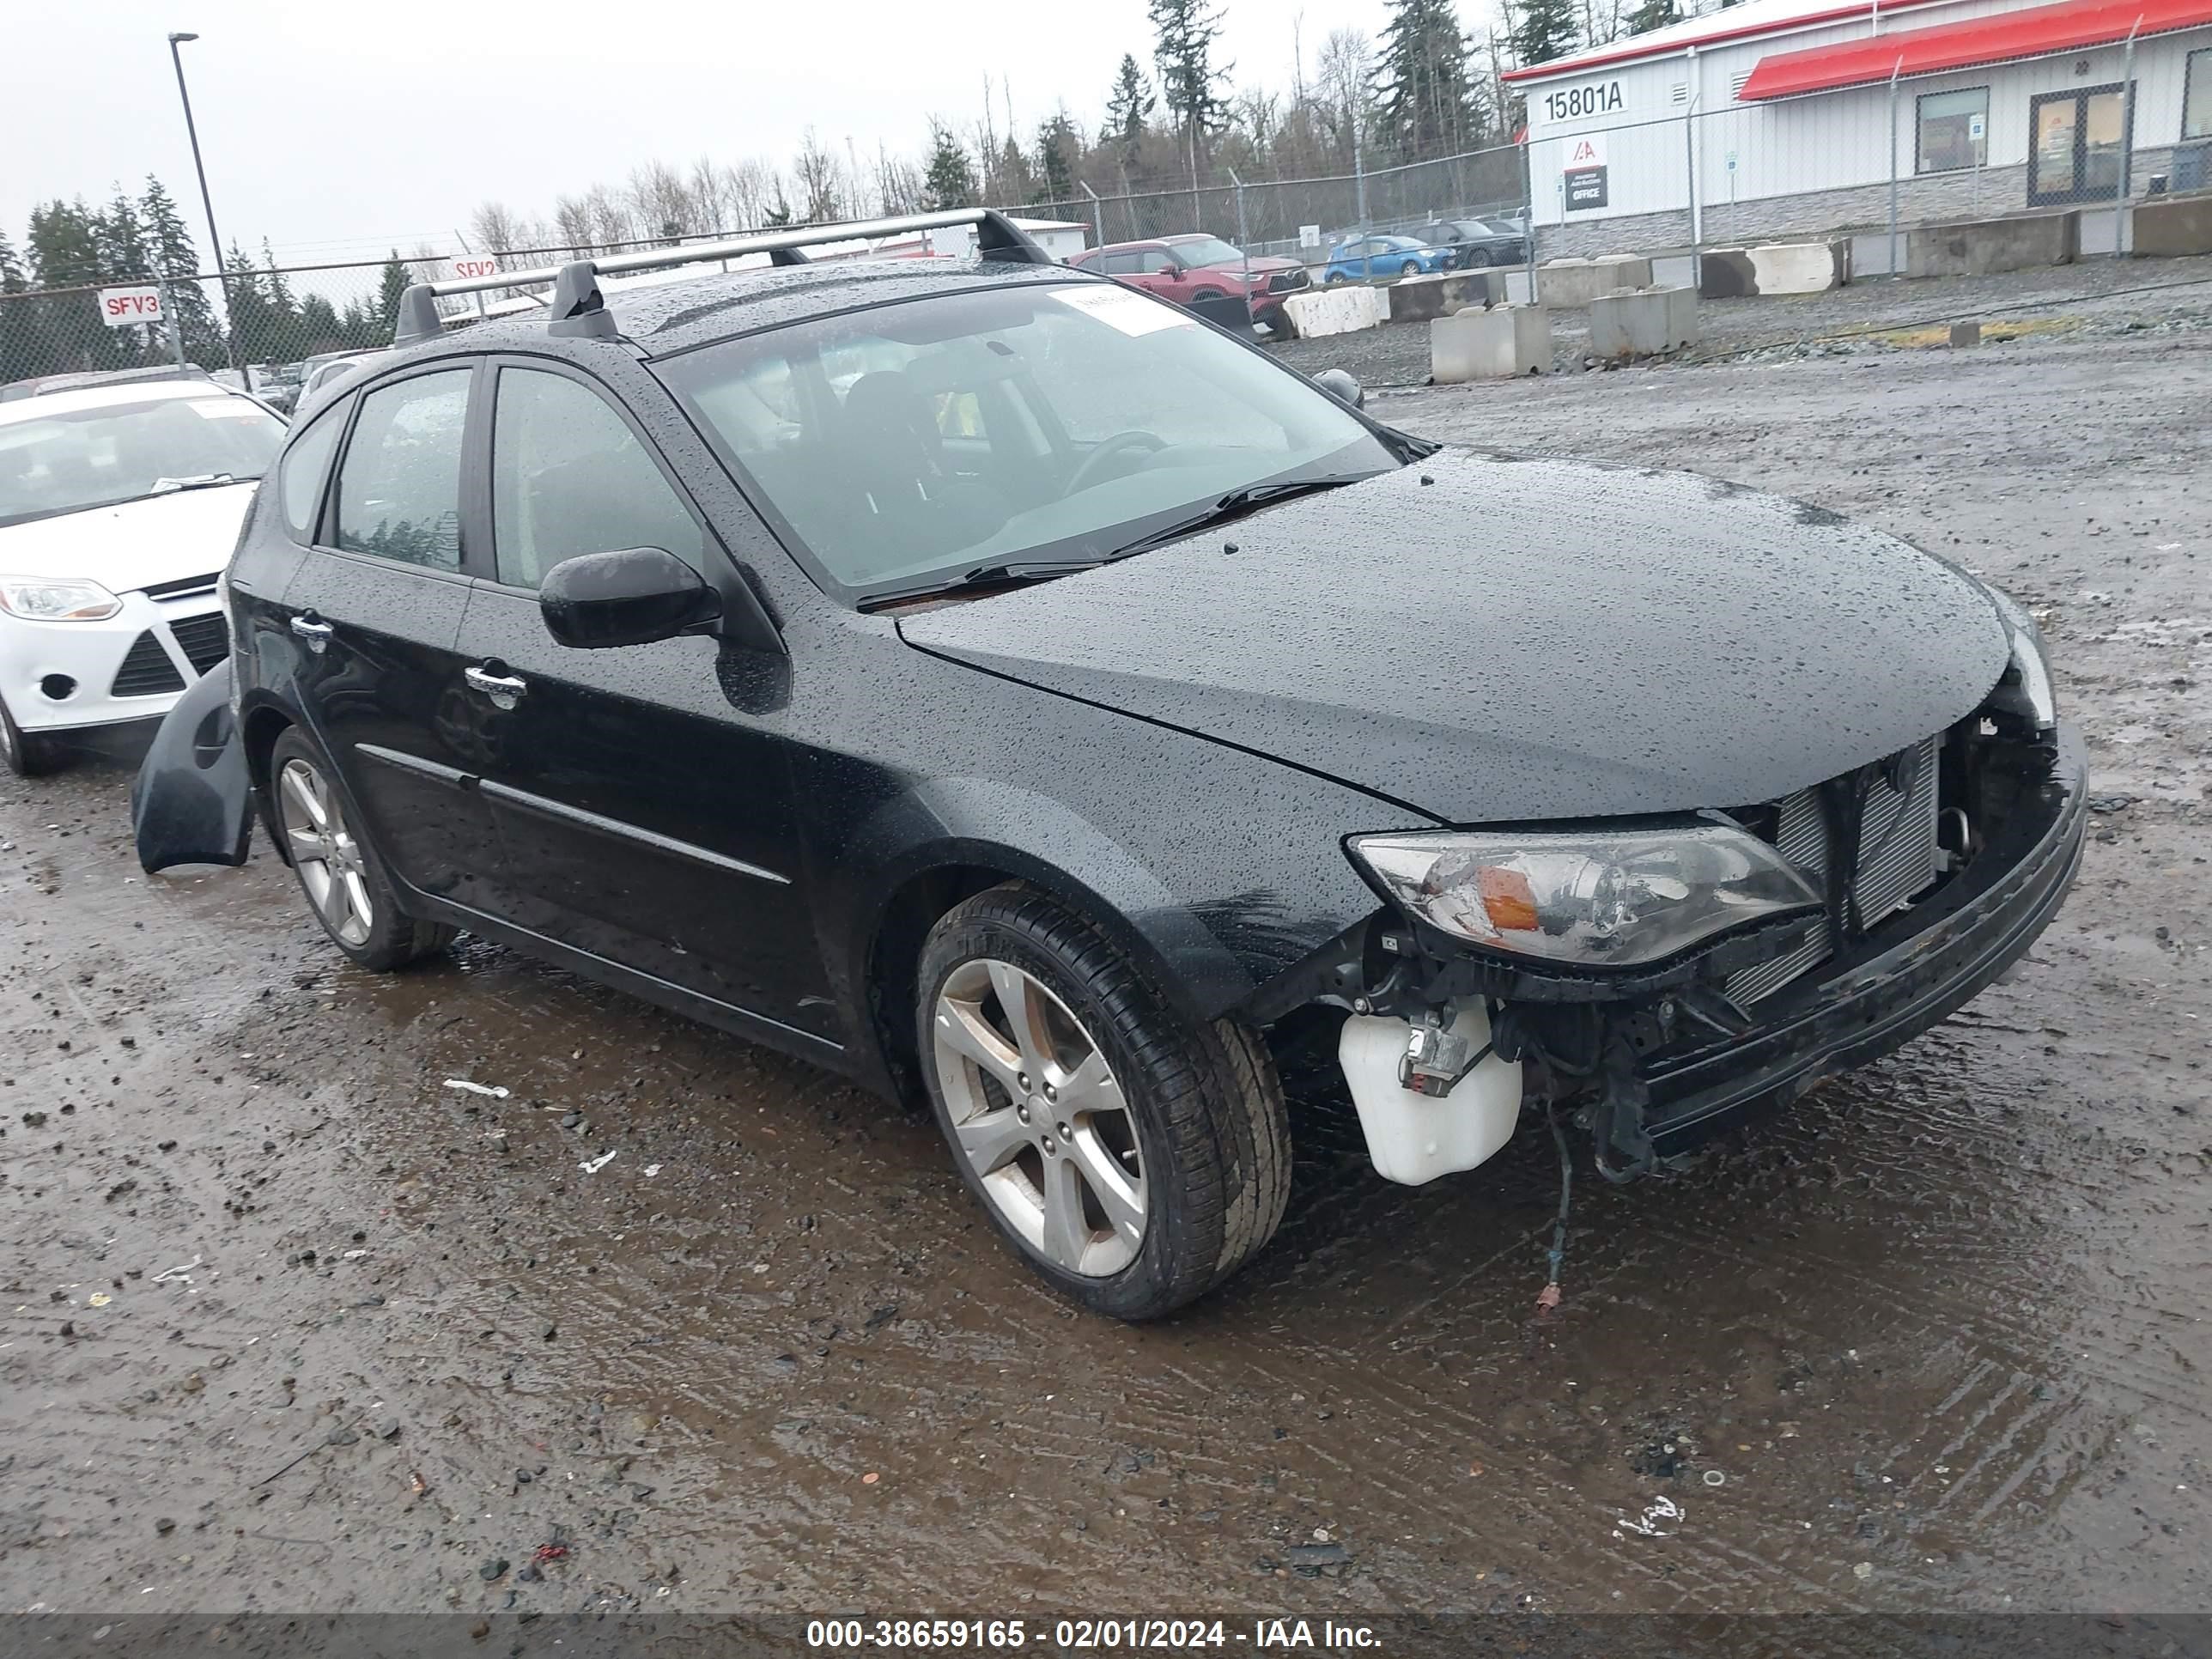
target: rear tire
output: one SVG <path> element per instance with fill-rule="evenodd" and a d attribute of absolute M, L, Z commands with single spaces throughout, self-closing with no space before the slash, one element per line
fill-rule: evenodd
<path fill-rule="evenodd" d="M 0 701 L 0 759 L 13 775 L 24 778 L 40 776 L 58 769 L 63 763 L 63 752 L 50 737 L 23 733 L 6 708 L 4 701 Z"/>
<path fill-rule="evenodd" d="M 357 965 L 377 973 L 398 969 L 444 947 L 458 932 L 451 927 L 415 920 L 402 913 L 392 883 L 374 848 L 348 820 L 348 805 L 336 782 L 334 769 L 317 744 L 299 726 L 289 726 L 277 737 L 270 757 L 270 778 L 278 836 L 311 910 L 327 937 Z"/>
<path fill-rule="evenodd" d="M 1001 1234 L 1045 1280 L 1092 1311 L 1132 1321 L 1158 1317 L 1191 1302 L 1243 1267 L 1273 1237 L 1287 1201 L 1291 1164 L 1286 1114 L 1271 1057 L 1256 1033 L 1232 1020 L 1193 1027 L 1179 1018 L 1097 930 L 1048 896 L 1019 884 L 985 891 L 947 913 L 931 931 L 921 953 L 917 1023 L 921 1065 L 934 1113 L 964 1182 Z"/>

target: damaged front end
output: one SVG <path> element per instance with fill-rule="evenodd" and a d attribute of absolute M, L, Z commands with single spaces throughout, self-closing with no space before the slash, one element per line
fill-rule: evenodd
<path fill-rule="evenodd" d="M 1887 1054 L 1964 1005 L 2027 951 L 2063 901 L 2080 858 L 2086 811 L 2079 741 L 2057 722 L 2039 645 L 2023 634 L 2003 679 L 1974 714 L 1919 744 L 1777 801 L 1662 819 L 1353 837 L 1347 848 L 1388 903 L 1264 992 L 1250 1013 L 1265 1022 L 1312 1001 L 1348 1010 L 1338 1050 L 1379 1171 L 1413 1184 L 1480 1163 L 1501 1146 L 1527 1105 L 1568 1115 L 1590 1133 L 1600 1172 L 1617 1181 L 1650 1171 L 1749 1107 L 1794 1097 L 1822 1077 Z"/>

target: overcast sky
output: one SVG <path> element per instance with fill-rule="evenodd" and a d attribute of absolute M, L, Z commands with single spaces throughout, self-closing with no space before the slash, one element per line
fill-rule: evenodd
<path fill-rule="evenodd" d="M 1152 73 L 1145 0 L 830 0 L 818 3 L 676 3 L 672 0 L 510 0 L 337 5 L 320 0 L 103 0 L 27 8 L 10 30 L 0 116 L 0 222 L 19 246 L 32 204 L 55 196 L 105 201 L 118 179 L 134 193 L 149 170 L 161 177 L 204 237 L 166 38 L 174 29 L 203 36 L 182 48 L 222 234 L 257 250 L 265 236 L 288 264 L 362 258 L 427 240 L 443 250 L 482 199 L 549 218 L 556 196 L 623 179 L 641 161 L 760 156 L 784 167 L 810 123 L 833 149 L 850 137 L 866 165 L 881 139 L 896 152 L 919 154 L 933 113 L 970 127 L 992 76 L 994 124 L 1002 126 L 1006 82 L 1024 136 L 1062 100 L 1085 129 L 1097 125 L 1119 56 L 1132 50 Z M 1235 64 L 1234 83 L 1289 90 L 1296 22 L 1309 76 L 1328 32 L 1346 25 L 1377 33 L 1383 0 L 1222 0 L 1222 56 Z"/>

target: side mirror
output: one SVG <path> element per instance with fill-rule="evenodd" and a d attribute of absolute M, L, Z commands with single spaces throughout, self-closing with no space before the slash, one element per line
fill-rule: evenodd
<path fill-rule="evenodd" d="M 721 597 L 693 568 L 666 550 L 647 547 L 578 556 L 562 562 L 546 574 L 538 589 L 541 611 L 550 634 L 562 644 L 576 648 L 607 648 L 663 641 L 721 618 Z"/>
<path fill-rule="evenodd" d="M 1344 369 L 1333 368 L 1322 370 L 1311 377 L 1320 388 L 1346 404 L 1355 409 L 1364 408 L 1364 390 L 1356 378 Z"/>

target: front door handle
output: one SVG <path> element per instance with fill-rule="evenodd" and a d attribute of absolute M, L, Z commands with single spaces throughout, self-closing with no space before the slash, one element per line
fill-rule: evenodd
<path fill-rule="evenodd" d="M 496 708 L 511 710 L 527 690 L 526 682 L 519 677 L 495 674 L 472 665 L 464 670 L 464 679 L 471 688 L 487 696 Z"/>
<path fill-rule="evenodd" d="M 296 636 L 306 641 L 311 653 L 319 655 L 325 651 L 334 632 L 333 625 L 313 617 L 312 613 L 294 616 L 289 622 L 290 631 Z"/>

